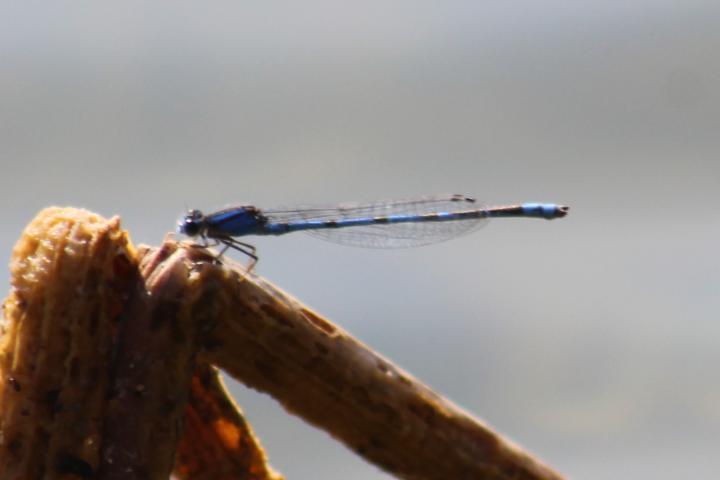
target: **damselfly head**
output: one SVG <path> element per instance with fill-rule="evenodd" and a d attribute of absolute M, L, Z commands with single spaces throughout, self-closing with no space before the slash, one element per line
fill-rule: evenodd
<path fill-rule="evenodd" d="M 177 228 L 177 232 L 186 235 L 190 237 L 194 237 L 203 233 L 206 229 L 205 218 L 201 211 L 194 209 L 188 211 L 186 215 L 178 221 Z"/>

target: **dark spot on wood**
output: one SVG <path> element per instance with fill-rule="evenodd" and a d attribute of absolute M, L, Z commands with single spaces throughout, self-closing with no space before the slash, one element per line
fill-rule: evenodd
<path fill-rule="evenodd" d="M 101 317 L 100 306 L 98 303 L 95 303 L 90 313 L 89 318 L 88 332 L 91 337 L 95 336 L 99 326 Z"/>
<path fill-rule="evenodd" d="M 318 353 L 322 355 L 326 355 L 329 351 L 328 347 L 327 347 L 321 343 L 317 342 L 314 342 L 314 346 Z"/>
<path fill-rule="evenodd" d="M 126 255 L 122 254 L 114 257 L 112 263 L 113 272 L 114 276 L 112 285 L 117 292 L 128 294 L 131 282 L 138 276 L 137 267 Z"/>
<path fill-rule="evenodd" d="M 14 457 L 19 457 L 22 453 L 23 443 L 21 437 L 17 436 L 9 440 L 7 444 L 7 451 Z"/>
<path fill-rule="evenodd" d="M 253 365 L 258 372 L 268 381 L 273 383 L 277 383 L 277 375 L 273 366 L 264 362 L 257 360 L 253 361 Z"/>
<path fill-rule="evenodd" d="M 181 345 L 186 343 L 187 339 L 187 332 L 182 328 L 181 324 L 175 317 L 171 324 L 171 332 L 172 339 L 176 344 Z"/>
<path fill-rule="evenodd" d="M 238 313 L 237 317 L 243 321 L 238 321 L 233 324 L 235 326 L 242 329 L 248 333 L 253 336 L 257 335 L 260 329 L 254 314 L 249 313 L 246 315 Z M 210 334 L 211 336 L 214 332 Z"/>
<path fill-rule="evenodd" d="M 59 399 L 60 390 L 51 390 L 45 393 L 45 403 L 46 407 L 51 414 L 55 414 L 62 411 L 63 407 L 61 402 Z"/>
<path fill-rule="evenodd" d="M 304 349 L 304 345 L 298 341 L 294 334 L 284 333 L 276 336 L 276 341 L 283 344 L 290 350 L 297 352 L 302 352 Z"/>
<path fill-rule="evenodd" d="M 328 370 L 328 366 L 325 358 L 320 356 L 311 356 L 306 361 L 302 363 L 302 368 L 309 372 L 314 372 L 321 377 L 322 374 L 318 372 L 323 372 Z"/>
<path fill-rule="evenodd" d="M 62 453 L 58 455 L 56 466 L 57 473 L 64 474 L 69 474 L 76 475 L 82 478 L 88 479 L 94 476 L 94 471 L 91 465 L 87 462 L 73 455 L 66 453 Z"/>
<path fill-rule="evenodd" d="M 351 394 L 355 401 L 362 405 L 367 406 L 371 403 L 369 395 L 366 389 L 362 387 L 355 386 L 351 390 Z"/>
<path fill-rule="evenodd" d="M 178 397 L 172 395 L 168 395 L 163 399 L 162 406 L 162 411 L 164 411 L 166 415 L 170 415 L 178 409 L 183 404 Z"/>
<path fill-rule="evenodd" d="M 206 289 L 198 299 L 193 303 L 191 314 L 192 318 L 198 319 L 199 327 L 204 334 L 214 329 L 218 321 L 216 313 L 217 307 L 217 297 L 215 289 Z"/>
<path fill-rule="evenodd" d="M 225 344 L 220 338 L 211 337 L 206 339 L 203 343 L 203 347 L 206 351 L 210 351 L 210 352 L 218 350 Z"/>
<path fill-rule="evenodd" d="M 168 321 L 174 321 L 177 317 L 179 309 L 179 303 L 175 301 L 170 300 L 159 302 L 152 313 L 151 326 L 152 329 L 157 329 Z"/>
<path fill-rule="evenodd" d="M 388 426 L 396 426 L 401 424 L 400 417 L 398 413 L 394 408 L 389 405 L 385 403 L 379 403 L 373 407 L 375 411 L 382 415 L 385 421 Z"/>
<path fill-rule="evenodd" d="M 370 446 L 374 449 L 379 449 L 384 448 L 384 443 L 381 441 L 376 437 L 370 437 L 369 442 Z"/>
<path fill-rule="evenodd" d="M 95 266 L 88 269 L 84 282 L 85 286 L 89 287 L 88 291 L 92 291 L 89 289 L 97 289 L 100 283 L 100 279 L 102 276 L 102 270 Z"/>

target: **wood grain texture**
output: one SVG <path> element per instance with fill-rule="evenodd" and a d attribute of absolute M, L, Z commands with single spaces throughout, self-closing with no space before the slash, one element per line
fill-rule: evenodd
<path fill-rule="evenodd" d="M 3 304 L 4 316 L 0 348 L 0 479 L 9 480 L 87 478 L 95 472 L 100 462 L 104 419 L 107 412 L 105 403 L 112 360 L 114 331 L 132 275 L 134 255 L 125 232 L 121 230 L 118 218 L 107 220 L 84 210 L 50 208 L 41 212 L 28 226 L 14 248 L 11 260 L 11 293 Z"/>

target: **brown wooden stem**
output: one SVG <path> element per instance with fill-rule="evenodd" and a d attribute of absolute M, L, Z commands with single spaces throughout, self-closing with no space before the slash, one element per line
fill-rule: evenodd
<path fill-rule="evenodd" d="M 206 350 L 203 357 L 250 387 L 270 394 L 290 411 L 334 436 L 366 459 L 401 478 L 412 479 L 474 479 L 557 480 L 563 477 L 479 420 L 436 393 L 331 322 L 265 280 L 238 269 L 211 264 L 206 268 L 207 288 L 217 296 L 216 324 L 204 342 Z M 196 261 L 208 261 L 205 252 L 192 248 Z"/>

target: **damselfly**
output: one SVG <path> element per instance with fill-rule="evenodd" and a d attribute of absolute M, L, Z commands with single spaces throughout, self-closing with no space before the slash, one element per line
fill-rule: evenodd
<path fill-rule="evenodd" d="M 261 209 L 251 205 L 234 206 L 209 214 L 204 214 L 198 210 L 190 210 L 178 223 L 177 232 L 193 237 L 200 236 L 206 245 L 212 240 L 223 245 L 220 255 L 231 247 L 249 256 L 252 260 L 250 267 L 258 260 L 255 247 L 234 238 L 249 235 L 281 235 L 298 231 L 302 231 L 323 239 L 346 245 L 379 248 L 392 248 L 418 246 L 447 240 L 470 232 L 484 225 L 492 217 L 518 217 L 552 219 L 565 217 L 570 207 L 553 204 L 529 203 L 514 205 L 488 207 L 480 204 L 473 198 L 456 194 L 360 204 L 342 204 L 330 206 L 298 206 L 290 208 Z"/>

